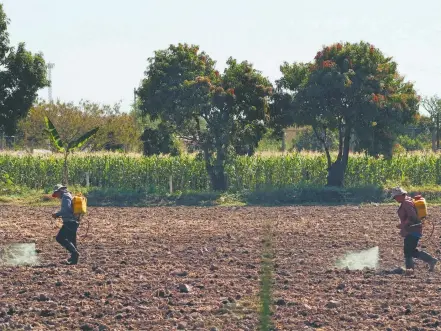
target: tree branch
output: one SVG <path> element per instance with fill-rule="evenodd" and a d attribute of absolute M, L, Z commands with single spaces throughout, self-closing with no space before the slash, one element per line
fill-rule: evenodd
<path fill-rule="evenodd" d="M 342 158 L 343 150 L 343 129 L 340 117 L 339 120 L 339 146 L 337 159 L 340 160 Z"/>
<path fill-rule="evenodd" d="M 325 151 L 327 159 L 328 166 L 328 170 L 331 167 L 332 163 L 332 162 L 328 146 L 327 145 L 325 140 L 319 135 L 317 130 L 315 126 L 313 125 L 312 127 L 315 134 L 318 140 L 323 144 Z M 326 132 L 326 129 L 323 130 Z"/>
<path fill-rule="evenodd" d="M 348 124 L 347 126 L 346 124 L 344 139 L 343 160 L 342 158 L 342 160 L 345 167 L 348 163 L 349 153 L 350 145 L 350 141 L 351 129 Z"/>
<path fill-rule="evenodd" d="M 200 121 L 197 115 L 193 115 L 196 123 L 196 128 L 198 136 L 201 137 L 201 132 Z"/>
<path fill-rule="evenodd" d="M 193 142 L 198 142 L 198 140 L 195 136 L 191 137 L 192 136 L 187 136 L 177 135 L 178 138 L 186 141 Z"/>
<path fill-rule="evenodd" d="M 209 148 L 207 143 L 199 140 L 196 141 L 201 145 L 203 151 L 205 163 L 206 168 L 208 173 L 211 174 L 213 167 L 211 163 L 210 156 Z M 202 133 L 200 123 L 200 121 L 197 115 L 193 115 L 193 117 L 196 123 L 196 130 L 199 137 L 200 138 L 202 137 Z"/>
<path fill-rule="evenodd" d="M 433 97 L 429 99 L 424 99 L 422 102 L 422 104 L 426 111 L 431 115 L 432 119 L 434 119 L 438 113 L 441 113 L 441 99 L 440 99 L 437 97 Z"/>

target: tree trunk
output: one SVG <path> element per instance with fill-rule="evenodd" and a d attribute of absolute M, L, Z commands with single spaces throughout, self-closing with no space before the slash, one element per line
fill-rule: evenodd
<path fill-rule="evenodd" d="M 286 150 L 286 133 L 284 129 L 282 131 L 282 152 L 285 152 Z"/>
<path fill-rule="evenodd" d="M 64 157 L 63 174 L 63 185 L 68 185 L 68 160 L 67 162 L 68 157 L 68 153 L 65 153 Z"/>
<path fill-rule="evenodd" d="M 206 142 L 201 143 L 204 156 L 205 166 L 211 182 L 211 186 L 214 191 L 227 191 L 227 182 L 225 174 L 225 169 L 224 165 L 225 159 L 225 155 L 221 149 L 221 153 L 219 153 L 219 147 L 216 160 L 215 165 L 212 165 L 211 160 L 212 160 L 212 156 Z M 195 115 L 194 117 L 199 140 L 202 136 L 199 118 Z M 197 141 L 197 139 L 194 140 Z"/>
<path fill-rule="evenodd" d="M 214 191 L 226 191 L 228 187 L 227 186 L 227 179 L 225 173 L 225 165 L 224 167 L 225 159 L 223 152 L 217 154 L 215 165 L 211 165 L 211 156 L 209 151 L 207 147 L 204 147 L 204 156 L 206 169 L 209 176 L 210 176 L 211 186 Z"/>
<path fill-rule="evenodd" d="M 227 183 L 224 166 L 214 166 L 216 167 L 212 167 L 211 171 L 209 173 L 212 186 L 213 191 L 226 191 L 228 187 L 227 188 Z"/>
<path fill-rule="evenodd" d="M 215 175 L 214 181 L 212 178 L 212 185 L 214 190 L 217 191 L 225 191 L 228 189 L 227 184 L 227 180 L 225 172 L 225 166 L 226 156 L 225 151 L 222 146 L 223 145 L 219 145 L 217 148 L 216 159 L 214 169 L 214 177 Z"/>
<path fill-rule="evenodd" d="M 338 149 L 343 152 L 338 154 L 337 160 L 328 168 L 327 186 L 342 187 L 344 186 L 344 177 L 348 162 L 350 146 L 350 135 L 351 129 L 346 126 L 343 143 L 343 147 Z"/>
<path fill-rule="evenodd" d="M 344 181 L 345 168 L 341 159 L 337 159 L 331 166 L 328 170 L 327 181 L 327 186 L 342 187 L 343 187 Z"/>

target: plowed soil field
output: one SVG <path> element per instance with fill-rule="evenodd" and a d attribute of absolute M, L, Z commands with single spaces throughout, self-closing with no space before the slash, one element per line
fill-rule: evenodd
<path fill-rule="evenodd" d="M 390 272 L 403 264 L 402 243 L 397 228 L 396 206 L 286 207 L 220 207 L 90 208 L 87 218 L 90 222 L 89 234 L 84 238 L 87 223 L 82 224 L 77 245 L 81 254 L 78 266 L 69 266 L 61 263 L 69 254 L 53 240 L 58 230 L 51 226 L 50 215 L 54 208 L 35 208 L 0 205 L 0 246 L 10 243 L 36 243 L 40 265 L 30 266 L 0 266 L 0 330 L 258 330 L 260 317 L 261 264 L 265 240 L 270 238 L 273 256 L 271 318 L 277 330 L 428 330 L 441 328 L 441 271 L 429 272 L 423 263 L 417 262 L 413 276 Z M 335 268 L 336 259 L 349 251 L 368 249 L 379 246 L 380 264 L 377 270 L 344 270 Z M 432 237 L 421 242 L 427 251 L 439 257 L 439 230 L 437 226 Z M 438 208 L 428 208 L 432 220 L 440 220 Z"/>

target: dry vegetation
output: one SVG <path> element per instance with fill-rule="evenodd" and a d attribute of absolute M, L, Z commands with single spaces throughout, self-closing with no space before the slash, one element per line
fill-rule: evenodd
<path fill-rule="evenodd" d="M 66 266 L 59 263 L 68 255 L 53 239 L 57 231 L 49 225 L 51 208 L 21 208 L 13 206 L 0 206 L 0 243 L 37 242 L 41 266 L 0 267 L 0 329 L 64 330 L 131 330 L 258 330 L 260 314 L 260 274 L 264 240 L 268 229 L 272 231 L 273 266 L 272 320 L 278 330 L 427 330 L 436 329 L 441 322 L 440 271 L 429 273 L 424 265 L 418 262 L 415 276 L 387 273 L 402 264 L 401 240 L 396 229 L 396 206 L 295 207 L 267 208 L 257 207 L 167 208 L 90 208 L 89 218 L 91 225 L 88 237 L 79 240 L 80 265 Z M 375 246 L 380 247 L 380 270 L 348 271 L 335 269 L 334 264 L 338 257 L 350 250 L 366 249 Z M 439 228 L 430 241 L 423 242 L 432 254 L 438 249 Z M 428 208 L 434 220 L 441 216 L 438 210 Z"/>

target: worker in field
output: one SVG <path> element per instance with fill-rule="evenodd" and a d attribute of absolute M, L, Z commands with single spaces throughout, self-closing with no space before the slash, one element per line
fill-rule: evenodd
<path fill-rule="evenodd" d="M 426 252 L 418 250 L 417 247 L 419 241 L 422 236 L 422 224 L 417 215 L 417 211 L 413 200 L 407 193 L 402 187 L 397 187 L 392 189 L 391 196 L 401 205 L 398 209 L 398 215 L 401 223 L 396 226 L 400 230 L 400 234 L 404 239 L 404 249 L 405 265 L 407 270 L 413 270 L 414 266 L 413 258 L 417 258 L 429 264 L 429 271 L 433 271 L 438 260 Z"/>
<path fill-rule="evenodd" d="M 71 193 L 67 189 L 67 187 L 60 184 L 57 184 L 54 188 L 53 192 L 52 197 L 57 198 L 61 200 L 61 207 L 59 211 L 51 215 L 55 219 L 61 217 L 63 222 L 63 224 L 59 232 L 56 237 L 57 242 L 66 249 L 70 252 L 71 256 L 67 261 L 71 265 L 78 263 L 79 254 L 77 248 L 76 238 L 79 225 L 78 219 L 74 216 L 73 211 L 72 200 L 73 198 Z"/>

